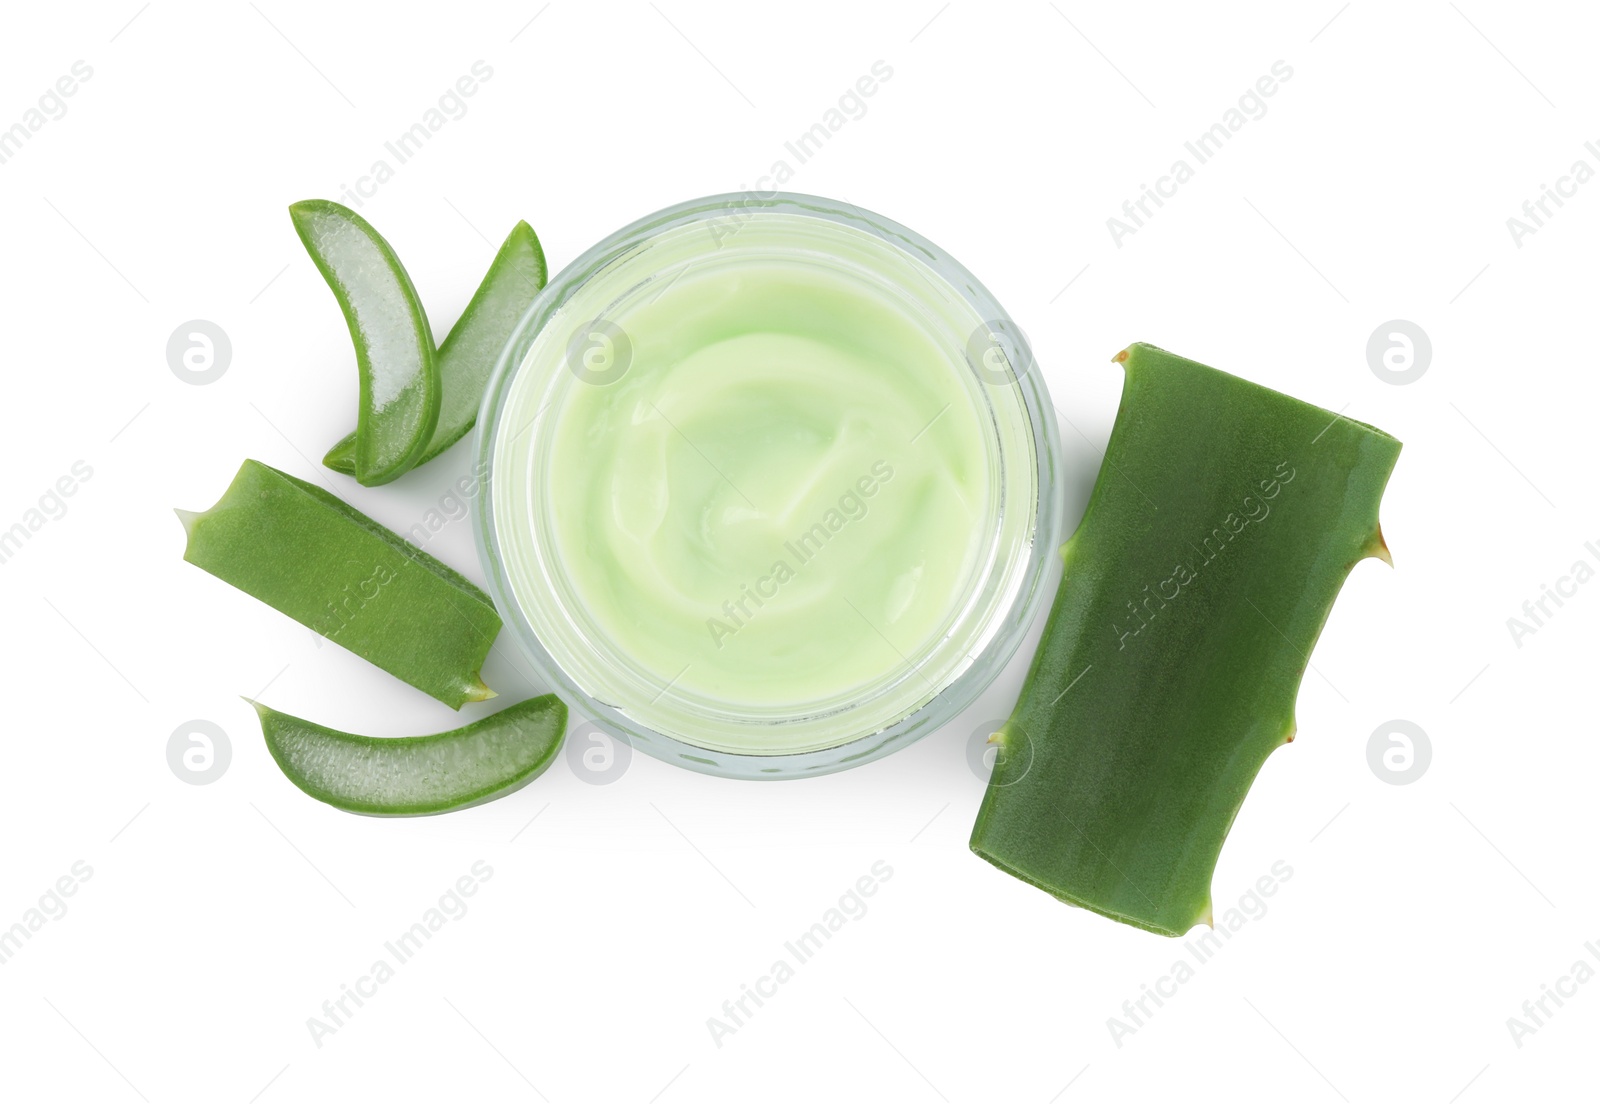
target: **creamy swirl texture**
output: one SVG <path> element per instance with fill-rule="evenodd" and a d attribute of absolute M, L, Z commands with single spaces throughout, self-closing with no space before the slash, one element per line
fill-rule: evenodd
<path fill-rule="evenodd" d="M 589 622 L 667 685 L 754 708 L 837 701 L 902 669 L 949 629 L 980 565 L 994 479 L 966 364 L 895 289 L 844 266 L 742 258 L 736 267 L 702 261 L 607 315 L 611 343 L 625 351 L 618 376 L 567 383 L 549 412 L 546 505 L 555 552 Z"/>

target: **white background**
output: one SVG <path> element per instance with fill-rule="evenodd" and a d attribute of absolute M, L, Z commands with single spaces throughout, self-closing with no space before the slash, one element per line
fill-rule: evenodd
<path fill-rule="evenodd" d="M 1600 583 L 1589 583 L 1519 646 L 1506 622 L 1600 543 L 1593 502 L 1597 183 L 1587 184 L 1520 246 L 1505 223 L 1599 139 L 1594 15 L 1571 5 L 1452 3 L 1193 6 L 927 3 L 426 5 L 125 3 L 11 6 L 3 20 L 0 127 L 16 122 L 79 59 L 94 75 L 0 170 L 7 358 L 0 530 L 18 521 L 80 459 L 94 474 L 0 571 L 8 716 L 0 788 L 0 928 L 19 920 L 79 859 L 94 873 L 0 971 L 0 1096 L 11 1102 L 1096 1103 L 1171 1095 L 1220 1102 L 1480 1104 L 1591 1097 L 1600 982 L 1587 983 L 1519 1046 L 1506 1022 L 1583 959 L 1597 969 L 1595 669 Z M 515 219 L 532 222 L 555 270 L 626 221 L 689 197 L 753 186 L 781 158 L 796 170 L 788 186 L 876 209 L 925 233 L 978 273 L 1029 333 L 1060 412 L 1075 522 L 1117 406 L 1119 348 L 1143 339 L 1384 427 L 1407 443 L 1382 510 L 1396 569 L 1364 561 L 1347 582 L 1298 699 L 1299 741 L 1271 758 L 1232 831 L 1214 881 L 1216 903 L 1232 904 L 1280 859 L 1294 874 L 1220 953 L 1120 1043 L 1107 1025 L 1186 954 L 1184 946 L 1060 904 L 972 857 L 965 843 L 984 785 L 968 764 L 969 735 L 1010 711 L 1027 656 L 947 730 L 881 762 L 825 779 L 756 785 L 697 776 L 639 755 L 614 784 L 590 785 L 565 761 L 514 797 L 447 818 L 375 821 L 344 815 L 297 792 L 272 765 L 241 693 L 334 725 L 381 735 L 445 730 L 461 717 L 186 563 L 172 507 L 208 507 L 247 455 L 328 484 L 386 525 L 410 528 L 468 467 L 466 444 L 390 487 L 367 490 L 311 464 L 351 424 L 356 386 L 346 328 L 284 213 L 295 199 L 339 195 L 479 59 L 494 76 L 363 208 L 404 258 L 442 336 Z M 1115 245 L 1105 223 L 1281 59 L 1294 77 L 1143 229 Z M 880 859 L 894 875 L 825 949 L 720 1046 L 706 1025 Z M 494 875 L 419 955 L 318 1046 L 306 1025 L 481 858 Z M 213 320 L 231 337 L 232 363 L 216 384 L 186 384 L 167 367 L 167 338 L 190 319 Z M 1426 329 L 1434 358 L 1418 382 L 1396 387 L 1368 368 L 1368 336 L 1396 317 Z M 1368 736 L 1390 719 L 1414 721 L 1432 740 L 1422 779 L 1397 787 L 1368 767 Z M 219 781 L 195 786 L 168 768 L 168 736 L 194 718 L 225 730 L 233 760 Z M 803 166 L 784 150 L 879 59 L 894 69 L 866 108 Z M 507 638 L 484 674 L 507 698 L 534 692 Z M 428 548 L 480 580 L 467 522 L 458 522 Z"/>

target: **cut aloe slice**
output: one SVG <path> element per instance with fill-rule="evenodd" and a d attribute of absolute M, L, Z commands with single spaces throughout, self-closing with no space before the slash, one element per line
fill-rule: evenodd
<path fill-rule="evenodd" d="M 426 449 L 437 423 L 441 400 L 441 385 L 431 330 L 413 284 L 390 245 L 360 216 L 338 203 L 310 199 L 289 208 L 298 235 L 337 298 L 346 319 L 357 356 L 359 380 L 359 411 L 352 460 L 353 473 L 362 485 L 381 485 L 411 469 Z"/>
<path fill-rule="evenodd" d="M 1211 918 L 1210 882 L 1224 839 L 1266 757 L 1296 736 L 1295 699 L 1313 647 L 1346 575 L 1363 557 L 1389 558 L 1379 528 L 1379 503 L 1402 444 L 1380 430 L 1142 343 L 1117 355 L 1126 373 L 1121 405 L 1083 522 L 1062 550 L 1066 570 L 1015 711 L 996 736 L 1001 750 L 971 837 L 971 849 L 1000 868 L 1064 900 L 1146 929 L 1173 936 Z"/>
<path fill-rule="evenodd" d="M 542 773 L 552 763 L 566 730 L 567 708 L 556 696 L 546 695 L 521 702 L 467 726 L 434 735 L 405 738 L 370 737 L 341 732 L 249 700 L 258 712 L 268 750 L 289 780 L 308 795 L 340 809 L 361 814 L 395 816 L 436 814 L 484 803 L 515 791 Z"/>
<path fill-rule="evenodd" d="M 428 462 L 460 440 L 474 425 L 490 374 L 520 320 L 548 278 L 546 262 L 536 234 L 527 222 L 519 222 L 504 242 L 473 297 L 439 349 L 437 358 L 442 389 L 439 416 L 430 441 L 412 468 Z M 355 475 L 359 431 L 350 433 L 326 453 L 323 464 L 341 473 Z"/>
<path fill-rule="evenodd" d="M 220 500 L 204 513 L 178 512 L 188 535 L 184 559 L 258 599 L 453 708 L 494 696 L 478 674 L 502 624 L 489 596 L 463 576 L 322 489 L 248 458 Z"/>

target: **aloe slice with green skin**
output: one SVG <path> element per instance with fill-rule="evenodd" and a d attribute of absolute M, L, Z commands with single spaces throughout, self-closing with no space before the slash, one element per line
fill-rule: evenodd
<path fill-rule="evenodd" d="M 1294 701 L 1313 646 L 1349 569 L 1366 556 L 1389 559 L 1378 524 L 1379 501 L 1402 444 L 1373 428 L 1147 345 L 1136 344 L 1117 356 L 1125 370 L 1124 393 L 1103 463 L 1081 525 L 1063 548 L 1064 576 L 1018 704 L 995 739 L 1002 747 L 971 837 L 971 849 L 997 866 L 1059 898 L 1160 934 L 1176 935 L 1211 917 L 1210 879 L 1227 832 L 1267 754 L 1295 737 Z"/>
<path fill-rule="evenodd" d="M 469 580 L 322 489 L 253 460 L 246 460 L 220 501 L 202 513 L 177 512 L 189 535 L 184 558 L 452 707 L 494 696 L 478 675 L 502 623 L 489 597 Z"/>
<path fill-rule="evenodd" d="M 289 210 L 299 237 L 335 295 L 344 314 L 356 352 L 359 378 L 359 414 L 353 458 L 354 475 L 363 485 L 374 486 L 389 482 L 413 467 L 429 445 L 440 411 L 441 386 L 432 333 L 414 286 L 393 249 L 365 220 L 349 209 L 332 201 L 310 200 L 292 205 Z"/>
<path fill-rule="evenodd" d="M 268 750 L 289 780 L 308 795 L 343 810 L 368 815 L 405 816 L 436 814 L 481 804 L 513 792 L 541 774 L 553 761 L 566 730 L 567 708 L 556 696 L 547 695 L 524 701 L 464 727 L 435 735 L 405 738 L 382 738 L 343 733 L 249 700 L 258 712 Z"/>
<path fill-rule="evenodd" d="M 504 242 L 476 292 L 439 349 L 437 357 L 442 390 L 438 420 L 428 445 L 411 467 L 424 465 L 461 439 L 474 425 L 489 377 L 518 323 L 548 278 L 543 250 L 533 229 L 524 221 L 517 224 Z M 355 476 L 358 431 L 349 434 L 328 451 L 322 462 L 335 471 Z"/>

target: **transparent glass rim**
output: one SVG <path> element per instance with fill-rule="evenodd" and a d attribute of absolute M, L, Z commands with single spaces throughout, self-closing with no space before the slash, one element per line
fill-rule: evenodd
<path fill-rule="evenodd" d="M 1062 526 L 1061 450 L 1053 409 L 1045 384 L 1020 331 L 991 293 L 961 264 L 916 232 L 873 212 L 830 199 L 792 192 L 719 194 L 677 204 L 636 220 L 596 243 L 554 277 L 534 300 L 500 355 L 485 392 L 476 427 L 473 453 L 483 482 L 473 510 L 475 540 L 490 592 L 515 642 L 540 677 L 581 714 L 614 737 L 660 759 L 709 774 L 742 779 L 792 779 L 843 770 L 886 756 L 950 722 L 996 679 L 1018 650 L 1057 577 L 1051 572 Z M 1014 377 L 1032 446 L 1033 524 L 1012 602 L 994 609 L 983 626 L 987 636 L 979 653 L 933 696 L 895 722 L 875 732 L 807 752 L 731 752 L 695 744 L 646 726 L 618 707 L 598 700 L 571 678 L 539 638 L 513 588 L 495 523 L 494 464 L 497 440 L 511 386 L 536 339 L 562 306 L 586 283 L 660 233 L 686 224 L 736 218 L 753 210 L 827 219 L 874 236 L 930 269 L 979 318 L 1011 336 L 1018 348 L 1007 347 L 1007 358 L 1024 366 Z"/>

